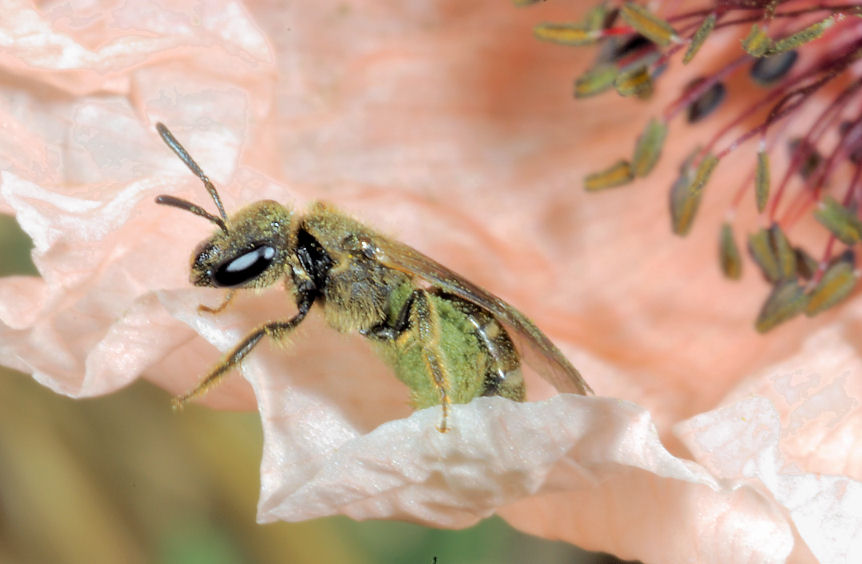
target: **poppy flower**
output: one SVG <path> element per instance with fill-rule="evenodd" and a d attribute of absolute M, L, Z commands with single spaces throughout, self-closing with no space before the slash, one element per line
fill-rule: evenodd
<path fill-rule="evenodd" d="M 655 170 L 630 188 L 591 194 L 582 190 L 583 179 L 633 144 L 639 130 L 688 80 L 669 69 L 644 105 L 610 96 L 573 102 L 568 84 L 592 62 L 569 47 L 544 44 L 532 36 L 537 24 L 566 18 L 563 4 L 524 8 L 498 3 L 442 1 L 419 6 L 384 3 L 271 5 L 218 2 L 202 5 L 100 4 L 83 11 L 20 4 L 9 9 L 0 26 L 11 40 L 0 56 L 6 74 L 0 108 L 6 133 L 0 145 L 0 212 L 12 214 L 34 242 L 33 259 L 41 276 L 0 278 L 0 361 L 73 398 L 105 394 L 143 377 L 178 395 L 188 390 L 257 323 L 295 313 L 290 292 L 281 287 L 240 295 L 218 315 L 198 311 L 198 305 L 218 306 L 224 293 L 190 286 L 188 256 L 216 228 L 200 217 L 153 203 L 159 193 L 186 199 L 216 213 L 202 185 L 160 140 L 153 124 L 165 122 L 216 185 L 229 215 L 254 200 L 275 199 L 301 213 L 318 198 L 431 256 L 525 312 L 556 343 L 596 391 L 596 396 L 556 395 L 549 383 L 527 372 L 528 403 L 490 397 L 451 407 L 449 433 L 437 432 L 440 407 L 411 412 L 406 389 L 359 335 L 339 335 L 314 314 L 282 346 L 261 343 L 234 375 L 199 400 L 215 408 L 260 409 L 265 435 L 258 520 L 301 520 L 340 513 L 356 519 L 403 519 L 438 527 L 464 528 L 496 512 L 522 531 L 649 562 L 854 561 L 862 550 L 862 461 L 854 453 L 861 437 L 862 363 L 855 338 L 862 309 L 851 300 L 810 320 L 797 317 L 761 336 L 752 325 L 770 285 L 752 274 L 730 284 L 717 268 L 715 231 L 724 217 L 728 193 L 706 190 L 687 238 L 670 235 L 666 188 L 699 138 L 693 126 L 672 123 Z M 709 182 L 742 183 L 746 173 L 722 162 Z M 730 93 L 716 115 L 736 112 Z"/>

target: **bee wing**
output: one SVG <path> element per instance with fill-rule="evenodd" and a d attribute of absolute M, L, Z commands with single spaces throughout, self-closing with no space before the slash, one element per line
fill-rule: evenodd
<path fill-rule="evenodd" d="M 420 277 L 440 288 L 484 308 L 507 327 L 523 359 L 559 391 L 585 395 L 593 391 L 579 373 L 561 352 L 539 328 L 523 314 L 496 296 L 474 284 L 427 256 L 407 245 L 394 240 L 379 237 L 374 241 L 376 258 L 385 266 Z"/>

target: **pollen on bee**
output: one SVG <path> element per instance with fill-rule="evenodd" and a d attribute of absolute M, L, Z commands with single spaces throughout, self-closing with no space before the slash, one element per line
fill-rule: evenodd
<path fill-rule="evenodd" d="M 592 41 L 577 41 L 577 45 L 596 45 L 598 53 L 592 67 L 575 79 L 575 99 L 615 90 L 619 96 L 636 98 L 627 105 L 654 94 L 669 97 L 660 116 L 653 118 L 636 138 L 634 154 L 584 178 L 588 192 L 627 184 L 650 174 L 659 160 L 672 122 L 680 118 L 700 137 L 699 146 L 683 161 L 678 178 L 670 185 L 671 230 L 680 236 L 690 233 L 707 183 L 716 173 L 718 163 L 732 152 L 750 152 L 745 182 L 709 182 L 726 193 L 728 219 L 720 228 L 718 251 L 720 269 L 728 279 L 741 277 L 743 258 L 735 242 L 735 232 L 746 240 L 749 258 L 772 287 L 754 320 L 757 331 L 768 331 L 801 313 L 813 316 L 845 300 L 856 289 L 857 269 L 848 256 L 862 240 L 862 108 L 858 103 L 862 85 L 862 5 L 855 3 L 828 3 L 806 0 L 792 2 L 727 2 L 716 0 L 686 3 L 659 0 L 621 3 L 616 8 L 602 1 L 574 26 Z M 818 240 L 813 250 L 809 235 L 799 235 L 795 227 L 807 216 L 825 229 L 825 243 Z M 688 87 L 675 94 L 662 91 L 660 83 L 673 72 L 686 74 Z M 758 216 L 767 228 L 736 223 L 735 218 Z M 745 206 L 754 213 L 736 213 Z"/>
<path fill-rule="evenodd" d="M 499 324 L 494 320 L 492 319 L 482 327 L 482 329 L 487 337 L 492 340 L 497 338 L 500 334 L 501 329 Z"/>

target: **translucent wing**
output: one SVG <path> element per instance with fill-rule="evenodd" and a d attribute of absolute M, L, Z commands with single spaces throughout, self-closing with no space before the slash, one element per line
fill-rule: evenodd
<path fill-rule="evenodd" d="M 579 373 L 552 342 L 524 315 L 498 297 L 468 281 L 449 269 L 409 246 L 394 240 L 378 237 L 373 240 L 375 258 L 388 267 L 418 276 L 448 292 L 454 294 L 487 310 L 508 328 L 522 358 L 559 391 L 585 395 L 593 391 Z"/>

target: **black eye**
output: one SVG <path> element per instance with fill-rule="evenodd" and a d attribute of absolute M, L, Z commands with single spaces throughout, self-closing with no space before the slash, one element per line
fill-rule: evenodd
<path fill-rule="evenodd" d="M 272 263 L 276 255 L 275 249 L 271 245 L 262 244 L 222 264 L 211 277 L 215 286 L 224 287 L 231 287 L 240 285 L 256 277 L 266 270 Z"/>

